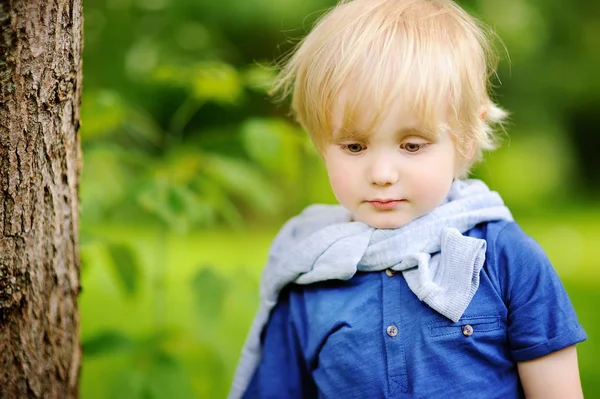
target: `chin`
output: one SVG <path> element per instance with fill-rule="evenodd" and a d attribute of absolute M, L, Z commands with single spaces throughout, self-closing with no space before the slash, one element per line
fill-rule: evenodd
<path fill-rule="evenodd" d="M 404 220 L 393 216 L 395 215 L 380 215 L 377 217 L 367 217 L 362 219 L 363 222 L 374 228 L 385 229 L 393 229 L 401 227 L 409 223 L 412 220 Z"/>

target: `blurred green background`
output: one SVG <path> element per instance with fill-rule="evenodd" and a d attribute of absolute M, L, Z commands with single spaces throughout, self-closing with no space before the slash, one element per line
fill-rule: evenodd
<path fill-rule="evenodd" d="M 82 140 L 84 164 L 81 186 L 81 246 L 82 256 L 81 333 L 85 352 L 80 390 L 82 398 L 224 398 L 257 303 L 257 284 L 270 241 L 282 223 L 309 203 L 334 201 L 323 168 L 304 133 L 290 121 L 286 107 L 273 105 L 265 91 L 273 76 L 272 61 L 281 57 L 309 28 L 321 11 L 335 3 L 331 0 L 85 0 L 84 95 L 82 109 Z M 590 340 L 579 346 L 581 372 L 586 398 L 600 397 L 600 370 L 594 364 L 600 353 L 600 323 L 593 308 L 600 300 L 600 134 L 600 92 L 598 39 L 600 35 L 600 3 L 589 0 L 555 1 L 549 0 L 468 0 L 459 3 L 492 26 L 503 40 L 511 59 L 504 54 L 495 82 L 498 102 L 512 112 L 502 148 L 488 155 L 475 174 L 501 193 L 525 231 L 537 239 L 546 250 L 567 287 Z"/>

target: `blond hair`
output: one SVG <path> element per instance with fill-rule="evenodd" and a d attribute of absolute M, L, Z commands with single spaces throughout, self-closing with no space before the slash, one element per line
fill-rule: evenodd
<path fill-rule="evenodd" d="M 400 99 L 414 111 L 423 125 L 434 130 L 439 130 L 441 108 L 447 109 L 444 124 L 449 127 L 459 151 L 466 158 L 464 174 L 481 157 L 482 151 L 494 148 L 493 124 L 501 122 L 507 114 L 492 102 L 488 94 L 490 76 L 494 73 L 496 58 L 492 48 L 489 30 L 482 25 L 451 0 L 342 0 L 318 21 L 309 35 L 302 40 L 284 63 L 273 87 L 272 94 L 279 94 L 281 99 L 292 95 L 292 110 L 297 120 L 308 133 L 320 153 L 330 141 L 335 129 L 351 131 L 357 128 L 356 123 L 369 110 L 371 127 Z M 343 100 L 343 126 L 334 126 L 333 110 Z"/>

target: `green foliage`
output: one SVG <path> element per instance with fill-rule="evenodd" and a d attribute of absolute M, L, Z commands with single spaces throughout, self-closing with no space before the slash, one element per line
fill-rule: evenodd
<path fill-rule="evenodd" d="M 206 175 L 232 195 L 245 199 L 255 209 L 261 211 L 278 210 L 279 197 L 268 181 L 263 179 L 260 173 L 255 170 L 248 163 L 231 159 L 221 156 L 212 155 L 206 157 L 206 168 L 204 171 Z"/>
<path fill-rule="evenodd" d="M 87 138 L 97 138 L 109 133 L 120 126 L 126 118 L 126 110 L 122 100 L 116 92 L 105 90 L 98 91 L 90 93 L 86 91 L 83 98 L 82 105 L 82 111 L 84 124 L 82 127 L 82 135 Z"/>
<path fill-rule="evenodd" d="M 182 234 L 223 224 L 239 229 L 252 217 L 273 217 L 292 210 L 290 201 L 284 201 L 294 184 L 301 185 L 303 160 L 314 157 L 305 134 L 281 117 L 248 115 L 246 107 L 266 92 L 274 76 L 274 69 L 252 62 L 240 67 L 214 57 L 209 59 L 157 58 L 158 52 L 169 51 L 156 40 L 148 37 L 131 43 L 124 70 L 111 76 L 122 85 L 94 88 L 94 72 L 84 93 L 82 139 L 85 162 L 82 179 L 82 233 L 86 238 L 84 253 L 87 276 L 98 272 L 93 269 L 101 266 L 132 307 L 141 301 L 146 304 L 143 312 L 151 315 L 143 328 L 137 329 L 134 315 L 129 319 L 134 325 L 113 325 L 108 323 L 91 331 L 84 329 L 85 362 L 82 392 L 88 392 L 86 373 L 94 363 L 111 365 L 104 396 L 117 398 L 224 397 L 231 366 L 238 355 L 218 332 L 237 322 L 220 314 L 234 314 L 239 306 L 246 318 L 251 314 L 255 291 L 244 297 L 244 285 L 232 290 L 230 281 L 210 267 L 201 268 L 178 291 L 188 292 L 192 312 L 186 319 L 193 323 L 181 329 L 181 322 L 170 319 L 166 305 L 171 292 L 165 283 L 170 270 L 180 266 L 167 264 L 167 234 Z M 108 237 L 95 231 L 95 226 L 107 224 L 134 226 L 157 237 L 155 256 L 149 258 L 138 252 L 130 237 Z M 225 117 L 220 123 L 206 126 L 202 121 L 215 110 L 225 114 L 234 112 L 244 117 Z M 144 91 L 151 91 L 159 107 L 148 104 L 147 97 L 135 97 Z M 148 12 L 130 9 L 130 18 Z M 105 15 L 118 18 L 111 10 L 102 11 Z M 239 151 L 229 151 L 233 144 Z"/>
<path fill-rule="evenodd" d="M 237 70 L 232 66 L 226 63 L 213 61 L 194 64 L 188 67 L 180 67 L 171 65 L 167 65 L 159 67 L 154 71 L 153 76 L 154 80 L 159 83 L 167 83 L 189 89 L 193 97 L 200 101 L 213 101 L 224 104 L 234 104 L 238 101 L 242 94 L 243 83 Z"/>
<path fill-rule="evenodd" d="M 224 398 L 256 305 L 258 277 L 273 230 L 258 231 L 253 223 L 277 226 L 308 203 L 333 201 L 326 176 L 308 136 L 290 119 L 287 107 L 274 107 L 267 94 L 276 72 L 271 61 L 283 55 L 333 0 L 245 1 L 86 0 L 86 42 L 81 134 L 84 157 L 81 185 L 83 289 L 81 304 L 84 354 L 81 396 L 125 398 Z M 574 198 L 593 191 L 594 181 L 579 177 L 600 164 L 581 155 L 594 146 L 593 112 L 576 112 L 599 102 L 600 80 L 595 76 L 600 59 L 594 43 L 600 26 L 592 19 L 598 4 L 583 0 L 571 1 L 568 6 L 534 0 L 498 2 L 489 0 L 460 2 L 495 27 L 510 52 L 512 70 L 505 56 L 499 68 L 497 98 L 512 114 L 504 150 L 492 155 L 476 170 L 522 214 L 546 213 L 541 227 L 531 224 L 547 249 L 564 248 L 553 255 L 562 274 L 570 273 L 568 264 L 597 266 L 585 240 L 596 241 L 593 218 L 549 236 L 551 223 L 569 224 L 556 219 L 557 212 L 575 208 Z M 582 283 L 595 287 L 600 276 L 589 266 L 569 287 L 584 325 L 594 335 L 596 327 L 593 309 L 584 304 L 597 300 L 593 289 L 584 291 Z M 593 364 L 598 350 L 591 341 L 580 353 L 586 394 L 600 393 Z"/>
<path fill-rule="evenodd" d="M 304 146 L 307 141 L 306 135 L 296 127 L 281 119 L 256 119 L 248 119 L 241 127 L 241 139 L 244 147 L 253 161 L 270 173 L 283 181 L 298 182 L 300 177 Z"/>
<path fill-rule="evenodd" d="M 198 316 L 203 325 L 208 326 L 212 324 L 218 318 L 223 306 L 228 287 L 228 281 L 214 272 L 211 267 L 205 266 L 200 269 L 193 278 L 191 282 L 191 288 L 195 299 Z"/>
<path fill-rule="evenodd" d="M 119 243 L 109 243 L 107 247 L 108 252 L 112 261 L 113 268 L 118 280 L 123 288 L 125 293 L 129 296 L 134 295 L 137 291 L 141 273 L 140 268 L 133 252 L 129 246 Z"/>
<path fill-rule="evenodd" d="M 103 356 L 113 354 L 127 355 L 130 359 L 128 366 L 119 370 L 109 388 L 111 398 L 133 399 L 160 398 L 172 397 L 181 398 L 195 398 L 188 374 L 180 360 L 164 347 L 166 341 L 174 338 L 167 333 L 161 332 L 151 336 L 135 339 L 116 331 L 106 330 L 84 341 L 83 346 L 85 355 L 90 357 Z"/>
<path fill-rule="evenodd" d="M 85 340 L 82 345 L 85 356 L 97 356 L 115 353 L 130 352 L 134 347 L 134 342 L 126 335 L 121 332 L 107 330 Z"/>
<path fill-rule="evenodd" d="M 267 65 L 253 64 L 242 70 L 242 77 L 248 88 L 261 94 L 269 92 L 273 81 L 276 75 L 276 71 L 274 68 Z"/>

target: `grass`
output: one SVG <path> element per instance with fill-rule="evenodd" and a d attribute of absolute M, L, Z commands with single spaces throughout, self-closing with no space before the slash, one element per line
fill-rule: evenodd
<path fill-rule="evenodd" d="M 96 233 L 112 240 L 126 242 L 133 246 L 143 267 L 136 295 L 127 296 L 112 272 L 105 254 L 97 245 L 85 249 L 88 261 L 82 275 L 83 290 L 80 301 L 81 317 L 81 335 L 84 340 L 108 329 L 120 331 L 134 337 L 145 337 L 161 326 L 174 333 L 175 339 L 167 340 L 167 349 L 182 362 L 195 397 L 205 398 L 224 397 L 257 302 L 257 284 L 269 244 L 276 231 L 272 229 L 233 232 L 219 231 L 192 234 L 184 237 L 170 236 L 162 242 L 155 232 L 138 228 L 105 226 L 96 229 Z M 578 313 L 580 321 L 588 333 L 589 340 L 578 347 L 581 377 L 586 397 L 600 397 L 600 371 L 594 366 L 600 350 L 596 337 L 600 337 L 600 320 L 596 317 L 595 304 L 600 302 L 600 246 L 600 216 L 582 212 L 563 216 L 554 215 L 547 218 L 519 218 L 522 227 L 544 247 L 562 279 Z M 83 399 L 121 397 L 116 382 L 130 374 L 123 374 L 132 369 L 145 371 L 144 360 L 131 360 L 131 353 L 115 353 L 104 356 L 84 357 L 80 392 Z M 197 296 L 190 282 L 201 267 L 208 267 L 224 279 L 228 288 L 219 312 L 211 319 L 199 317 Z M 160 268 L 162 258 L 165 264 L 161 302 L 157 302 L 153 282 Z"/>

